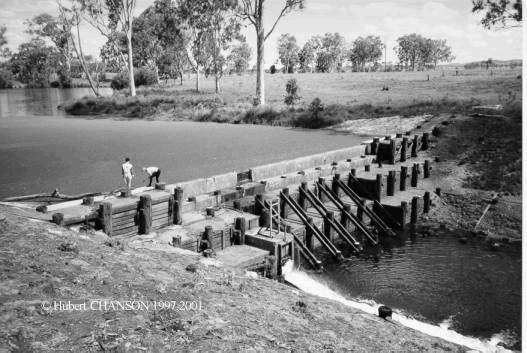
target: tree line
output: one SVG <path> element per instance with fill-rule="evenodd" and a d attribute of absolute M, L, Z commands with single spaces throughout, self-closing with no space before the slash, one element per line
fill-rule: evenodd
<path fill-rule="evenodd" d="M 343 36 L 338 33 L 329 33 L 313 36 L 300 47 L 294 35 L 286 33 L 280 36 L 277 43 L 279 60 L 283 67 L 283 71 L 290 73 L 297 71 L 302 72 L 332 72 L 345 70 L 346 65 L 350 65 L 353 71 L 377 71 L 381 69 L 387 70 L 386 63 L 384 69 L 380 63 L 387 47 L 379 36 L 371 35 L 356 38 L 353 42 L 348 44 Z M 398 58 L 398 66 L 390 67 L 390 71 L 394 70 L 418 70 L 434 68 L 441 62 L 450 62 L 455 58 L 445 39 L 430 39 L 414 33 L 402 36 L 397 39 L 397 45 L 394 49 Z"/>
<path fill-rule="evenodd" d="M 264 77 L 264 56 L 266 42 L 281 20 L 294 11 L 301 11 L 306 5 L 306 0 L 277 0 L 273 3 L 279 11 L 276 17 L 264 22 L 269 2 L 262 0 L 156 0 L 144 11 L 135 17 L 136 0 L 58 0 L 58 16 L 43 13 L 27 21 L 27 32 L 32 36 L 31 40 L 20 45 L 15 54 L 6 49 L 5 26 L 0 26 L 0 87 L 9 75 L 23 82 L 39 86 L 49 85 L 51 76 L 58 75 L 58 84 L 63 87 L 71 86 L 71 77 L 84 76 L 97 96 L 100 77 L 105 72 L 121 72 L 122 86 L 127 86 L 131 95 L 135 96 L 136 76 L 133 69 L 146 68 L 153 74 L 153 81 L 157 82 L 160 77 L 178 77 L 182 83 L 184 72 L 192 71 L 195 75 L 196 90 L 200 90 L 200 76 L 213 74 L 216 84 L 216 91 L 220 91 L 220 81 L 224 73 L 241 73 L 247 71 L 252 55 L 251 48 L 240 31 L 243 25 L 253 27 L 256 37 L 256 104 L 265 104 Z M 349 44 L 339 32 L 313 36 L 300 48 L 293 34 L 282 34 L 278 40 L 278 53 L 285 72 L 332 72 L 342 70 L 349 64 L 354 71 L 380 70 L 382 54 L 388 49 L 379 36 L 371 35 L 357 38 Z M 439 63 L 455 59 L 445 39 L 430 39 L 414 33 L 399 37 L 395 49 L 398 62 L 392 69 L 419 70 L 436 67 Z M 521 24 L 521 2 L 505 0 L 473 0 L 473 12 L 487 11 L 482 24 L 487 27 L 497 23 L 506 23 L 511 20 Z M 101 61 L 83 53 L 80 26 L 86 24 L 97 30 L 106 40 L 100 51 Z M 271 24 L 269 28 L 264 27 L 266 22 Z"/>

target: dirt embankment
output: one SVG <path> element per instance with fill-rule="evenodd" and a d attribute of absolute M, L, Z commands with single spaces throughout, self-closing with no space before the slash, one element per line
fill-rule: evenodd
<path fill-rule="evenodd" d="M 439 136 L 429 154 L 436 161 L 432 175 L 433 180 L 442 190 L 441 207 L 434 207 L 428 217 L 428 226 L 436 227 L 440 224 L 459 231 L 462 236 L 471 235 L 481 237 L 491 242 L 499 241 L 521 242 L 522 190 L 522 156 L 521 115 L 507 118 L 498 116 L 490 117 L 481 116 L 469 117 L 455 117 L 437 130 Z"/>
<path fill-rule="evenodd" d="M 22 352 L 59 350 L 128 352 L 195 351 L 207 352 L 216 351 L 282 351 L 286 352 L 361 351 L 370 352 L 393 351 L 464 351 L 460 347 L 336 303 L 299 292 L 288 286 L 271 280 L 255 279 L 209 263 L 191 253 L 144 250 L 134 250 L 126 244 L 111 243 L 103 234 L 77 233 L 46 223 L 36 222 L 10 215 L 0 208 L 1 281 L 0 286 L 0 351 Z M 154 310 L 151 303 L 148 310 L 125 310 L 109 305 L 106 311 L 101 301 L 176 301 L 176 309 L 180 308 L 180 301 L 201 301 L 201 310 Z M 54 311 L 41 304 L 55 302 L 88 303 L 72 311 Z"/>

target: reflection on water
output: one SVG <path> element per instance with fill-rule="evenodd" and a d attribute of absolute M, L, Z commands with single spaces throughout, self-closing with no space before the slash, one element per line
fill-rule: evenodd
<path fill-rule="evenodd" d="M 85 96 L 94 96 L 90 88 L 59 89 L 55 88 L 48 88 L 46 89 L 14 89 L 0 90 L 0 119 L 19 117 L 46 116 L 55 116 L 63 114 L 57 107 L 61 103 Z M 110 95 L 112 92 L 112 88 L 100 88 L 100 95 Z"/>
<path fill-rule="evenodd" d="M 461 334 L 489 339 L 499 336 L 509 336 L 509 344 L 517 340 L 515 348 L 520 349 L 521 328 L 521 246 L 507 246 L 495 252 L 477 238 L 467 244 L 460 244 L 454 235 L 445 233 L 438 236 L 407 238 L 404 234 L 397 239 L 385 239 L 381 247 L 374 249 L 366 249 L 364 258 L 355 258 L 344 264 L 326 266 L 326 272 L 316 278 L 347 298 L 357 298 L 368 299 L 403 310 L 406 314 L 437 325 L 448 326 Z"/>

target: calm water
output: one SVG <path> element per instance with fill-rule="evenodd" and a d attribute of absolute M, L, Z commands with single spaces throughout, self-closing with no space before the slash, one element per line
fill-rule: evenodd
<path fill-rule="evenodd" d="M 241 171 L 257 165 L 354 145 L 362 139 L 356 136 L 335 135 L 322 131 L 298 130 L 247 125 L 225 125 L 213 123 L 130 121 L 67 118 L 55 107 L 64 101 L 90 94 L 88 89 L 73 89 L 69 90 L 49 89 L 21 90 L 0 90 L 0 164 L 3 169 L 0 175 L 0 198 L 10 196 L 52 191 L 55 187 L 64 193 L 72 193 L 116 190 L 121 184 L 120 165 L 124 157 L 129 156 L 136 167 L 155 165 L 162 169 L 162 179 L 171 182 L 182 181 L 232 171 Z M 136 179 L 134 185 L 141 184 L 142 180 Z"/>
<path fill-rule="evenodd" d="M 66 193 L 109 191 L 121 186 L 120 165 L 123 157 L 129 156 L 136 166 L 157 165 L 163 169 L 162 179 L 174 182 L 236 170 L 243 170 L 256 165 L 358 144 L 361 138 L 355 136 L 335 135 L 322 131 L 299 130 L 245 125 L 225 125 L 210 123 L 128 121 L 66 118 L 56 108 L 59 103 L 91 93 L 87 89 L 9 90 L 0 91 L 0 197 L 52 191 L 55 187 Z M 463 334 L 486 338 L 499 334 L 509 334 L 519 339 L 521 326 L 521 255 L 519 247 L 510 247 L 494 253 L 478 242 L 461 245 L 452 235 L 413 239 L 401 238 L 394 242 L 385 242 L 381 251 L 370 249 L 371 258 L 355 259 L 341 265 L 327 265 L 327 271 L 316 278 L 345 297 L 371 299 L 398 309 L 429 322 L 447 324 Z"/>
<path fill-rule="evenodd" d="M 445 325 L 464 335 L 489 339 L 493 337 L 502 339 L 513 344 L 514 349 L 520 349 L 521 329 L 521 301 L 522 285 L 521 262 L 521 247 L 517 245 L 508 245 L 497 251 L 493 251 L 479 239 L 469 239 L 468 244 L 460 244 L 455 235 L 446 233 L 438 236 L 420 237 L 409 237 L 403 234 L 397 240 L 383 239 L 382 247 L 366 249 L 363 258 L 355 258 L 341 265 L 328 265 L 325 272 L 315 277 L 338 293 L 348 298 L 372 299 L 376 302 L 398 309 L 407 315 L 426 322 Z"/>

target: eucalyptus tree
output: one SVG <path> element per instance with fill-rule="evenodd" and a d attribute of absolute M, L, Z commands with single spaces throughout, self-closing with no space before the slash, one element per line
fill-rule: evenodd
<path fill-rule="evenodd" d="M 244 20 L 253 25 L 256 33 L 257 62 L 256 63 L 256 102 L 259 106 L 265 104 L 264 62 L 265 42 L 269 37 L 276 27 L 279 21 L 290 12 L 303 9 L 305 5 L 306 0 L 286 0 L 280 2 L 279 13 L 272 23 L 270 30 L 266 32 L 264 26 L 265 5 L 265 0 L 239 0 L 238 15 Z M 280 1 L 274 0 L 275 5 Z"/>

